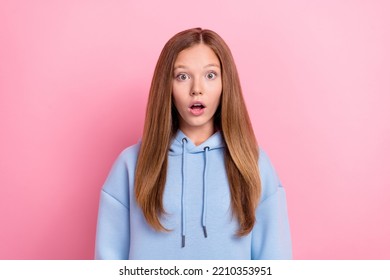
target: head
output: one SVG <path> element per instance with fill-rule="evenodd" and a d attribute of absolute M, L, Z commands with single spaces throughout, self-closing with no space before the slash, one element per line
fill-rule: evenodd
<path fill-rule="evenodd" d="M 222 89 L 220 101 L 214 115 L 214 124 L 216 129 L 222 129 L 221 114 L 229 104 L 237 104 L 237 100 L 242 100 L 240 84 L 234 60 L 229 48 L 222 38 L 216 33 L 210 30 L 198 28 L 194 28 L 180 32 L 174 36 L 167 42 L 162 51 L 156 66 L 151 86 L 148 104 L 149 104 L 147 115 L 155 113 L 157 117 L 161 120 L 163 119 L 165 131 L 170 131 L 172 136 L 176 132 L 179 127 L 180 121 L 180 114 L 176 108 L 173 94 L 175 79 L 175 64 L 180 54 L 198 45 L 203 45 L 208 47 L 215 55 L 219 63 Z M 158 109 L 154 104 L 159 104 Z"/>

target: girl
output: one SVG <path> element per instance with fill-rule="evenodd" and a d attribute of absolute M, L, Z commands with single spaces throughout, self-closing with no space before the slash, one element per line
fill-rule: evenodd
<path fill-rule="evenodd" d="M 291 243 L 284 190 L 270 161 L 264 151 L 259 150 L 244 102 L 235 63 L 228 47 L 221 37 L 212 31 L 199 28 L 195 28 L 178 33 L 168 41 L 161 53 L 156 66 L 150 90 L 142 142 L 124 150 L 117 159 L 102 189 L 98 219 L 95 258 L 100 259 L 291 259 Z"/>

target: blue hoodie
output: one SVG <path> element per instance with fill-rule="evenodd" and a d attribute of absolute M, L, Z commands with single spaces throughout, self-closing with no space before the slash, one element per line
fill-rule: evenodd
<path fill-rule="evenodd" d="M 167 214 L 159 219 L 163 226 L 172 231 L 162 232 L 154 230 L 146 221 L 142 211 L 136 203 L 134 192 L 134 177 L 139 147 L 139 143 L 124 150 L 117 159 L 102 189 L 101 194 L 97 228 L 95 255 L 95 259 L 292 259 L 292 254 L 290 234 L 285 196 L 285 192 L 269 159 L 262 149 L 260 149 L 259 164 L 262 188 L 262 195 L 256 211 L 256 223 L 251 233 L 243 237 L 235 237 L 239 224 L 232 215 L 230 204 L 230 193 L 228 180 L 224 164 L 224 142 L 221 133 L 217 132 L 204 142 L 196 147 L 190 139 L 179 130 L 171 144 L 168 156 L 168 168 L 163 200 L 164 208 Z"/>

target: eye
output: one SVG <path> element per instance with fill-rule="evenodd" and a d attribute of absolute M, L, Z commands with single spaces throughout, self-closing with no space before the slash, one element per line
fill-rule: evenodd
<path fill-rule="evenodd" d="M 208 74 L 207 72 L 206 78 L 210 80 L 212 80 L 216 78 L 217 77 L 217 73 L 213 72 L 209 72 Z"/>
<path fill-rule="evenodd" d="M 185 73 L 179 73 L 175 78 L 180 81 L 184 81 L 189 79 L 189 76 Z"/>

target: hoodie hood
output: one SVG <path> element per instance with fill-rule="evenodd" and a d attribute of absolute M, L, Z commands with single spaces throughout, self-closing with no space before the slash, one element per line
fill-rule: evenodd
<path fill-rule="evenodd" d="M 204 152 L 205 148 L 211 150 L 223 148 L 225 147 L 225 145 L 221 132 L 217 131 L 204 142 L 197 146 L 180 130 L 178 130 L 174 138 L 172 139 L 171 144 L 169 151 L 169 155 L 183 155 L 183 139 L 187 140 L 185 152 L 188 153 L 197 153 Z"/>

